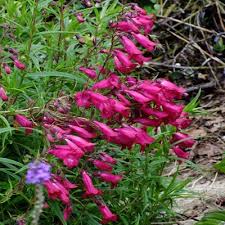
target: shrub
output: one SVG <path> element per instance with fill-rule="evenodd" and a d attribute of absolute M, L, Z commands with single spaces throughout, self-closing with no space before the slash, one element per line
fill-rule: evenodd
<path fill-rule="evenodd" d="M 135 4 L 122 5 L 116 1 L 105 1 L 101 3 L 88 1 L 70 5 L 62 0 L 58 2 L 42 1 L 21 1 L 5 2 L 2 7 L 6 11 L 4 21 L 10 22 L 3 34 L 3 42 L 2 73 L 0 93 L 1 103 L 0 119 L 2 128 L 0 129 L 2 150 L 0 161 L 2 165 L 1 172 L 1 219 L 4 224 L 10 224 L 16 220 L 18 224 L 61 224 L 93 224 L 116 222 L 120 224 L 148 224 L 154 221 L 166 221 L 174 215 L 171 209 L 175 198 L 181 195 L 186 182 L 178 182 L 175 176 L 171 178 L 163 176 L 164 169 L 170 160 L 178 157 L 180 162 L 190 156 L 186 150 L 195 143 L 188 135 L 182 132 L 191 122 L 184 107 L 179 101 L 186 94 L 184 89 L 165 79 L 150 80 L 139 71 L 142 65 L 153 57 L 157 42 L 149 38 L 154 24 L 154 17 Z M 13 27 L 11 21 L 15 20 L 12 11 L 16 7 L 17 19 Z M 14 41 L 10 40 L 10 33 L 16 37 Z"/>

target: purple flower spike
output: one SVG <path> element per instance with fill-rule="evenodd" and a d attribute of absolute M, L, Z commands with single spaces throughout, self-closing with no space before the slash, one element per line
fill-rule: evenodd
<path fill-rule="evenodd" d="M 51 177 L 51 172 L 50 174 L 51 166 L 49 164 L 42 162 L 34 161 L 36 162 L 29 163 L 28 165 L 28 169 L 26 177 L 26 183 L 29 184 L 42 184 L 43 182 L 48 181 Z"/>

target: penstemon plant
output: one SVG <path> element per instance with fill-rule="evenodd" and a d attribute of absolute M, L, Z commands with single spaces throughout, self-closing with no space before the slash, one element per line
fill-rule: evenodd
<path fill-rule="evenodd" d="M 163 176 L 164 169 L 170 160 L 179 158 L 179 162 L 190 157 L 186 149 L 193 147 L 194 140 L 182 131 L 192 123 L 184 106 L 178 101 L 186 94 L 184 89 L 165 79 L 150 80 L 140 72 L 140 68 L 153 57 L 157 43 L 150 38 L 154 23 L 154 16 L 150 15 L 136 4 L 123 5 L 115 1 L 84 1 L 70 4 L 62 0 L 57 2 L 45 1 L 4 3 L 1 10 L 8 9 L 8 15 L 4 16 L 4 21 L 10 21 L 10 7 L 17 5 L 21 9 L 18 14 L 23 13 L 28 16 L 29 24 L 23 15 L 18 16 L 17 26 L 22 27 L 29 25 L 30 30 L 14 31 L 19 37 L 10 48 L 8 37 L 5 32 L 2 39 L 6 47 L 1 46 L 1 75 L 0 99 L 1 139 L 2 148 L 0 162 L 3 166 L 1 170 L 3 180 L 0 184 L 1 193 L 1 219 L 5 225 L 15 221 L 19 224 L 107 224 L 113 222 L 120 224 L 148 224 L 159 221 L 166 221 L 174 215 L 171 209 L 175 198 L 181 196 L 186 182 L 178 182 L 175 175 L 171 178 Z M 26 12 L 27 4 L 31 4 L 32 13 Z M 75 67 L 75 74 L 71 74 Z M 9 26 L 8 30 L 14 30 Z M 20 44 L 24 39 L 24 45 Z"/>

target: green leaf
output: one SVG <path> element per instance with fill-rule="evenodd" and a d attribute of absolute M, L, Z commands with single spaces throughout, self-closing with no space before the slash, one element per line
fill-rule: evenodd
<path fill-rule="evenodd" d="M 59 218 L 59 219 L 62 223 L 63 225 L 67 225 L 67 223 L 64 219 L 63 214 L 60 208 L 58 203 L 53 201 L 54 202 L 50 201 L 52 202 L 49 202 L 50 208 L 52 212 L 55 216 Z"/>
<path fill-rule="evenodd" d="M 0 163 L 4 164 L 5 165 L 15 165 L 21 167 L 25 166 L 21 163 L 11 159 L 5 158 L 0 158 Z"/>
<path fill-rule="evenodd" d="M 75 80 L 80 84 L 84 84 L 86 81 L 86 79 L 80 75 L 76 74 L 77 75 L 64 72 L 52 71 L 48 71 L 50 72 L 42 72 L 28 73 L 27 77 L 29 77 L 35 79 L 49 77 L 59 77 L 66 78 L 71 80 Z"/>
<path fill-rule="evenodd" d="M 218 170 L 220 172 L 225 173 L 225 158 L 223 159 L 221 159 L 223 160 L 218 163 L 214 165 L 214 168 Z"/>
<path fill-rule="evenodd" d="M 197 222 L 196 225 L 220 225 L 224 224 L 225 218 L 225 211 L 214 211 L 216 212 L 211 212 L 206 214 L 201 220 L 202 221 Z"/>
<path fill-rule="evenodd" d="M 0 134 L 8 132 L 12 133 L 10 132 L 16 129 L 15 128 L 9 127 L 5 128 L 0 128 Z"/>

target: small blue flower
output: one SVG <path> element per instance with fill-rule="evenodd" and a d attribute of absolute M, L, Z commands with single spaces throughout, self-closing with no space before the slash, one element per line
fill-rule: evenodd
<path fill-rule="evenodd" d="M 26 183 L 29 184 L 41 184 L 46 181 L 50 179 L 51 177 L 51 166 L 48 164 L 44 162 L 35 161 L 33 162 L 28 164 L 28 169 L 26 177 Z"/>

